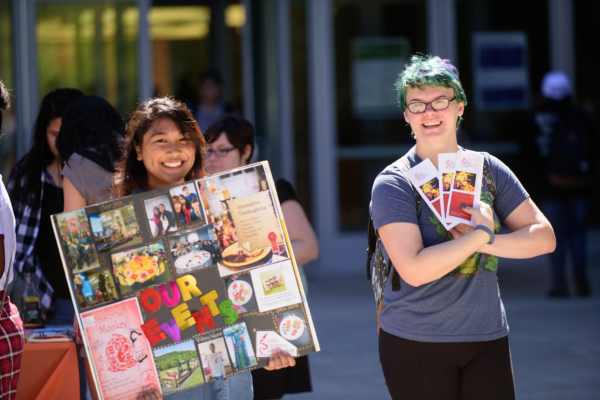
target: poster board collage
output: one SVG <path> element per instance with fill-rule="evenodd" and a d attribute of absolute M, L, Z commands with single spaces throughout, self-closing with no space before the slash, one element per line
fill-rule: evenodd
<path fill-rule="evenodd" d="M 266 161 L 193 181 L 128 197 L 53 216 L 54 228 L 88 356 L 93 361 L 94 379 L 103 399 L 136 399 L 142 388 L 153 387 L 166 395 L 268 365 L 271 350 L 283 349 L 293 356 L 303 356 L 320 350 L 304 291 L 290 245 L 273 179 Z"/>

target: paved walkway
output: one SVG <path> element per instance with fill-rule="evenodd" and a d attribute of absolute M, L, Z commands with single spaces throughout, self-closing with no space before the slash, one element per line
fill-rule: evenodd
<path fill-rule="evenodd" d="M 526 261 L 501 260 L 499 270 L 500 287 L 510 328 L 510 338 L 517 394 L 517 399 L 530 400 L 600 400 L 600 261 L 600 248 L 592 248 L 589 255 L 593 297 L 588 299 L 551 300 L 545 297 L 550 284 L 546 257 Z M 367 399 L 389 399 L 378 358 L 375 307 L 370 285 L 363 276 L 351 278 L 311 281 L 308 297 L 322 351 L 310 356 L 310 361 L 314 392 L 309 394 L 287 395 L 286 400 L 325 399 L 362 400 Z"/>

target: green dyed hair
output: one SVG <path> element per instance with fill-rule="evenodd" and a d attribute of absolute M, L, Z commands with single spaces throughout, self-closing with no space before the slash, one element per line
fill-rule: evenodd
<path fill-rule="evenodd" d="M 419 89 L 424 90 L 424 86 L 435 87 L 443 87 L 453 89 L 457 102 L 463 102 L 466 107 L 467 100 L 459 78 L 459 74 L 457 68 L 451 64 L 449 60 L 437 56 L 418 54 L 412 56 L 399 76 L 395 86 L 398 91 L 398 103 L 401 110 L 405 113 L 406 107 L 406 96 L 409 89 L 418 87 Z M 456 129 L 458 129 L 463 118 L 460 115 L 457 120 Z"/>

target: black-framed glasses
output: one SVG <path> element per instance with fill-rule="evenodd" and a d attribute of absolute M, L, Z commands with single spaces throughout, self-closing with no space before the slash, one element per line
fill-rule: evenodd
<path fill-rule="evenodd" d="M 231 147 L 233 148 L 225 149 L 216 149 L 208 148 L 207 151 L 207 157 L 212 157 L 210 156 L 215 155 L 222 158 L 227 156 L 230 152 L 238 148 L 236 147 Z"/>
<path fill-rule="evenodd" d="M 407 107 L 411 113 L 416 114 L 422 113 L 426 111 L 428 105 L 431 105 L 431 108 L 436 111 L 440 111 L 446 109 L 451 104 L 449 103 L 457 98 L 455 97 L 451 99 L 445 98 L 440 98 L 428 103 L 420 102 L 416 102 L 408 104 Z"/>

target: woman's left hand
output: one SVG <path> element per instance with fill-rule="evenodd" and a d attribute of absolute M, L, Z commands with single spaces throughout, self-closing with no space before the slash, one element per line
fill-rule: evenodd
<path fill-rule="evenodd" d="M 285 352 L 279 349 L 275 349 L 272 353 L 268 366 L 266 366 L 263 368 L 270 371 L 288 367 L 292 367 L 296 365 L 295 359 Z"/>
<path fill-rule="evenodd" d="M 157 390 L 152 388 L 144 388 L 140 394 L 138 396 L 138 400 L 161 400 L 163 399 L 163 395 Z"/>

